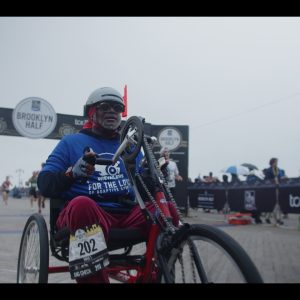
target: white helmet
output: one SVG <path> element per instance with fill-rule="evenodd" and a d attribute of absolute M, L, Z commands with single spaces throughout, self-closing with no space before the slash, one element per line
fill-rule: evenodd
<path fill-rule="evenodd" d="M 112 101 L 120 104 L 124 107 L 125 106 L 121 94 L 116 90 L 110 87 L 103 87 L 97 89 L 91 93 L 87 100 L 86 104 L 84 107 L 84 116 L 87 117 L 87 115 L 89 107 L 95 105 L 96 103 L 100 103 L 106 101 Z"/>

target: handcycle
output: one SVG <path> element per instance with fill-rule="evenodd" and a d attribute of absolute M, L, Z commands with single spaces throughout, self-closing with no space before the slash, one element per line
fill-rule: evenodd
<path fill-rule="evenodd" d="M 150 226 L 150 231 L 148 237 L 141 236 L 139 230 L 130 228 L 126 229 L 111 229 L 108 236 L 109 264 L 106 268 L 110 278 L 125 283 L 200 283 L 235 282 L 262 283 L 263 281 L 256 267 L 247 253 L 235 240 L 222 230 L 205 224 L 186 224 L 167 185 L 160 165 L 155 158 L 152 149 L 155 138 L 148 136 L 144 133 L 144 118 L 133 116 L 126 121 L 121 132 L 120 145 L 115 154 L 111 160 L 96 158 L 96 164 L 105 165 L 114 165 L 120 157 L 123 160 L 132 186 L 136 196 L 136 201 Z M 38 214 L 34 214 L 29 217 L 24 228 L 21 240 L 18 259 L 17 282 L 22 283 L 32 282 L 39 283 L 48 283 L 48 274 L 55 273 L 69 272 L 69 265 L 49 266 L 49 247 L 53 256 L 61 261 L 68 262 L 69 233 L 68 229 L 56 230 L 55 225 L 61 203 L 61 199 L 50 199 L 50 238 L 49 240 L 47 226 L 43 217 Z M 178 226 L 173 225 L 167 201 L 171 201 L 176 209 L 180 220 Z M 140 173 L 136 172 L 135 158 L 142 151 L 143 155 L 142 166 L 144 171 Z M 133 247 L 139 244 L 145 244 L 145 251 L 141 254 L 132 254 Z M 144 204 L 148 201 L 155 206 L 155 213 L 151 213 Z M 118 254 L 112 253 L 116 250 L 124 252 Z"/>

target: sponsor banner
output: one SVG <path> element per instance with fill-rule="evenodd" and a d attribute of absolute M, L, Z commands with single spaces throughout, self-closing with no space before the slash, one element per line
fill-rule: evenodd
<path fill-rule="evenodd" d="M 300 185 L 298 186 L 290 186 L 285 185 L 284 187 L 280 187 L 279 190 L 279 204 L 281 208 L 284 213 L 300 213 Z"/>
<path fill-rule="evenodd" d="M 64 135 L 68 134 L 75 133 L 81 130 L 83 125 L 85 121 L 84 117 L 80 116 L 61 114 L 56 114 L 56 124 L 53 130 L 45 136 L 39 138 L 57 139 L 61 139 Z M 13 136 L 25 136 L 19 132 L 15 127 L 13 121 L 12 115 L 14 110 L 9 108 L 0 108 L 0 135 Z M 27 117 L 30 118 L 29 114 Z M 25 125 L 26 127 L 26 122 Z"/>
<path fill-rule="evenodd" d="M 47 137 L 54 129 L 56 125 L 57 119 L 56 113 L 50 103 L 45 100 L 41 98 L 35 97 L 30 97 L 21 101 L 15 108 L 12 113 L 12 118 L 13 124 L 18 133 L 22 136 L 35 139 Z"/>
<path fill-rule="evenodd" d="M 84 124 L 87 119 L 82 116 L 63 114 L 56 113 L 56 123 L 55 127 L 52 132 L 42 138 L 53 139 L 61 139 L 64 135 L 76 133 L 82 129 Z M 23 136 L 15 127 L 13 122 L 12 115 L 14 110 L 9 108 L 0 108 L 0 135 L 13 136 Z M 151 126 L 156 126 L 148 123 L 144 124 L 145 133 L 151 135 Z M 122 124 L 126 123 L 122 120 Z"/>
<path fill-rule="evenodd" d="M 194 187 L 195 186 L 189 186 L 188 191 L 189 203 L 192 208 L 210 208 L 218 210 L 222 210 L 226 202 L 226 195 L 227 191 L 225 189 L 216 187 L 216 188 L 203 187 L 203 189 L 199 189 Z M 207 207 L 209 202 L 209 207 Z"/>
<path fill-rule="evenodd" d="M 257 209 L 255 201 L 255 190 L 245 190 L 244 193 L 244 206 L 245 210 L 252 211 Z"/>
<path fill-rule="evenodd" d="M 163 148 L 165 147 L 169 149 L 169 151 L 174 151 L 179 148 L 182 142 L 182 136 L 180 131 L 174 127 L 165 127 L 159 131 L 157 136 L 159 144 Z"/>
<path fill-rule="evenodd" d="M 206 191 L 203 192 L 205 193 L 199 193 L 197 197 L 197 206 L 201 208 L 212 209 L 214 208 L 214 195 L 213 193 L 211 194 Z"/>

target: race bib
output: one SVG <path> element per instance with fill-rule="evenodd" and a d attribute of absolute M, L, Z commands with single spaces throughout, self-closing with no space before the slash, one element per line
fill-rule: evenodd
<path fill-rule="evenodd" d="M 105 240 L 102 229 L 99 225 L 95 224 L 85 230 L 81 229 L 76 230 L 75 235 L 70 235 L 69 254 L 69 266 L 72 279 L 73 278 L 80 278 L 88 276 L 100 270 L 108 265 L 109 263 L 107 246 Z"/>

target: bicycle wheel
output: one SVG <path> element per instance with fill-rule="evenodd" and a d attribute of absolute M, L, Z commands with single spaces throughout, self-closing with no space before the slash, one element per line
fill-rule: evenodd
<path fill-rule="evenodd" d="M 48 232 L 46 224 L 44 218 L 39 214 L 32 214 L 27 221 L 23 231 L 19 252 L 18 260 L 17 279 L 17 283 L 48 283 L 49 250 Z"/>
<path fill-rule="evenodd" d="M 198 225 L 189 225 L 189 230 L 186 231 L 176 243 L 170 252 L 166 260 L 169 277 L 162 276 L 161 282 L 184 283 L 264 283 L 256 267 L 249 256 L 241 246 L 231 237 L 226 233 L 214 227 L 206 225 Z"/>

